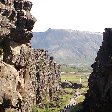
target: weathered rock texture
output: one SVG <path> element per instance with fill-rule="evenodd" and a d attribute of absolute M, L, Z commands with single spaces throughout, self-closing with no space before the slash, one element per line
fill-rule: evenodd
<path fill-rule="evenodd" d="M 103 41 L 102 46 L 101 46 L 99 51 L 95 60 L 95 63 L 92 65 L 93 71 L 90 76 L 89 81 L 89 89 L 87 93 L 86 98 L 84 103 L 84 107 L 83 112 L 112 112 L 112 29 L 110 28 L 106 28 L 104 33 L 103 34 Z"/>
<path fill-rule="evenodd" d="M 1 0 L 0 3 L 0 42 L 1 54 L 0 73 L 0 86 L 1 84 L 0 91 L 0 112 L 8 111 L 12 111 L 31 112 L 32 108 L 32 107 L 36 102 L 36 92 L 35 88 L 36 82 L 36 78 L 35 73 L 36 75 L 36 70 L 35 59 L 33 51 L 29 43 L 32 37 L 33 36 L 31 31 L 35 22 L 35 18 L 30 14 L 30 10 L 32 6 L 32 3 L 28 1 L 24 0 Z"/>
<path fill-rule="evenodd" d="M 47 52 L 43 50 L 33 50 L 31 47 L 30 41 L 33 35 L 32 36 L 32 31 L 31 31 L 36 20 L 30 13 L 31 8 L 33 4 L 29 1 L 25 0 L 0 0 L 0 112 L 30 112 L 32 111 L 32 107 L 37 104 L 37 105 L 41 104 L 41 106 L 44 105 L 46 97 L 48 101 L 54 100 L 53 99 L 53 97 L 56 96 L 57 90 L 59 89 L 60 75 L 59 66 L 55 63 L 53 61 L 53 57 L 49 57 Z"/>
<path fill-rule="evenodd" d="M 48 51 L 46 51 L 42 49 L 36 49 L 35 51 L 34 49 L 36 60 L 36 65 L 37 71 L 36 76 L 38 84 L 37 89 L 37 100 L 36 100 L 40 107 L 44 107 L 45 105 L 43 104 L 49 103 L 57 99 L 55 98 L 58 98 L 58 90 L 60 90 L 60 85 L 61 81 L 60 76 L 60 65 L 56 64 L 57 63 L 53 61 L 53 57 L 51 57 L 48 55 Z"/>

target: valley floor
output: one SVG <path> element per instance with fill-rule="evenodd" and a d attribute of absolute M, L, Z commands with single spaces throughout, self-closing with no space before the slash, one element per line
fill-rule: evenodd
<path fill-rule="evenodd" d="M 73 74 L 69 73 L 65 73 L 63 74 L 62 74 L 61 78 L 61 82 L 64 82 L 65 80 L 69 82 L 76 83 L 80 84 L 80 83 L 82 84 L 82 88 L 75 89 L 73 88 L 66 88 L 68 87 L 63 88 L 59 97 L 60 98 L 59 101 L 55 102 L 51 102 L 54 104 L 57 103 L 57 106 L 55 107 L 50 107 L 49 103 L 47 107 L 42 109 L 40 108 L 35 108 L 34 107 L 33 112 L 75 112 L 79 109 L 82 108 L 82 102 L 83 102 L 85 98 L 84 94 L 87 92 L 88 88 L 88 77 L 89 77 L 88 73 L 79 73 L 75 74 L 71 73 Z"/>

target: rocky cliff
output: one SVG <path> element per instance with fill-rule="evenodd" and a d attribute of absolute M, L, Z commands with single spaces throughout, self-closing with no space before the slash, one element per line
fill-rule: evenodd
<path fill-rule="evenodd" d="M 33 36 L 32 33 L 33 26 L 36 20 L 31 14 L 30 11 L 32 7 L 32 3 L 30 1 L 24 0 L 0 0 L 0 86 L 1 84 L 0 91 L 0 112 L 31 112 L 32 110 L 33 105 L 39 105 L 39 103 L 43 104 L 43 99 L 44 99 L 46 95 L 48 95 L 48 99 L 51 100 L 53 99 L 53 96 L 56 92 L 59 86 L 58 79 L 60 80 L 59 68 L 53 61 L 51 57 L 49 61 L 49 58 L 44 50 L 33 50 L 31 47 L 30 41 Z"/>
<path fill-rule="evenodd" d="M 40 107 L 44 107 L 46 103 L 50 103 L 50 102 L 58 100 L 59 99 L 57 99 L 59 95 L 58 92 L 59 91 L 61 87 L 60 88 L 61 83 L 60 72 L 60 65 L 53 61 L 53 57 L 51 57 L 48 55 L 48 51 L 46 51 L 42 49 L 35 49 L 34 52 L 35 52 L 36 62 L 36 70 L 37 68 L 36 72 L 37 70 L 36 76 L 38 84 L 37 89 L 37 98 L 36 100 Z"/>
<path fill-rule="evenodd" d="M 90 76 L 89 81 L 89 90 L 88 90 L 84 104 L 84 107 L 83 112 L 112 112 L 112 29 L 110 28 L 106 28 L 104 33 L 103 34 L 103 42 L 101 47 L 100 48 L 99 53 L 98 51 L 97 56 L 95 60 L 95 63 L 92 65 L 93 71 Z"/>

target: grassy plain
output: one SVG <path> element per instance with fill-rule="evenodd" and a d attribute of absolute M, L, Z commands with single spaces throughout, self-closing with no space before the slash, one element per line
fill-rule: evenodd
<path fill-rule="evenodd" d="M 61 91 L 66 91 L 67 93 L 68 94 L 63 94 L 63 93 L 59 96 L 60 100 L 56 102 L 51 102 L 53 103 L 57 103 L 61 106 L 54 108 L 49 107 L 49 103 L 46 108 L 43 109 L 35 107 L 33 108 L 33 112 L 61 112 L 59 111 L 65 107 L 63 106 L 66 106 L 69 102 L 71 97 L 72 98 L 75 94 L 75 93 L 77 90 L 70 88 L 65 88 Z M 87 73 L 78 72 L 80 73 L 62 73 L 61 78 L 61 80 L 62 82 L 66 80 L 69 81 L 76 83 L 80 84 L 78 83 L 80 83 L 80 79 L 81 77 L 81 82 L 83 86 L 80 90 L 79 88 L 78 91 L 81 93 L 86 93 L 86 92 L 88 88 L 88 75 L 85 74 Z M 80 97 L 76 99 L 77 104 L 71 111 L 71 112 L 75 112 L 80 108 L 82 108 L 82 104 L 80 104 L 84 101 L 85 97 L 84 96 L 80 96 Z"/>
<path fill-rule="evenodd" d="M 76 83 L 78 83 L 79 85 L 80 81 L 80 77 L 81 79 L 81 83 L 83 87 L 80 89 L 77 90 L 81 93 L 86 93 L 88 89 L 88 77 L 89 77 L 88 73 L 84 72 L 85 73 L 81 72 L 78 72 L 80 73 L 75 74 L 77 73 L 73 74 L 74 73 L 70 74 L 72 73 L 67 74 L 69 73 L 64 73 L 61 77 L 62 82 L 65 80 L 70 81 Z M 80 97 L 76 99 L 77 105 L 70 111 L 72 112 L 76 112 L 80 109 L 82 108 L 82 102 L 83 102 L 85 98 L 86 97 L 82 95 L 81 97 L 80 95 Z M 67 89 L 70 91 L 71 88 L 64 88 Z"/>

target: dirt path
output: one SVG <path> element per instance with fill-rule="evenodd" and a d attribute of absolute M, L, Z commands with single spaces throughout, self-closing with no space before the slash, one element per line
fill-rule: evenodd
<path fill-rule="evenodd" d="M 77 104 L 76 99 L 82 96 L 83 95 L 77 95 L 79 96 L 75 96 L 71 98 L 69 104 L 66 105 L 63 110 L 59 111 L 62 112 L 69 112 L 73 109 L 76 104 Z"/>

